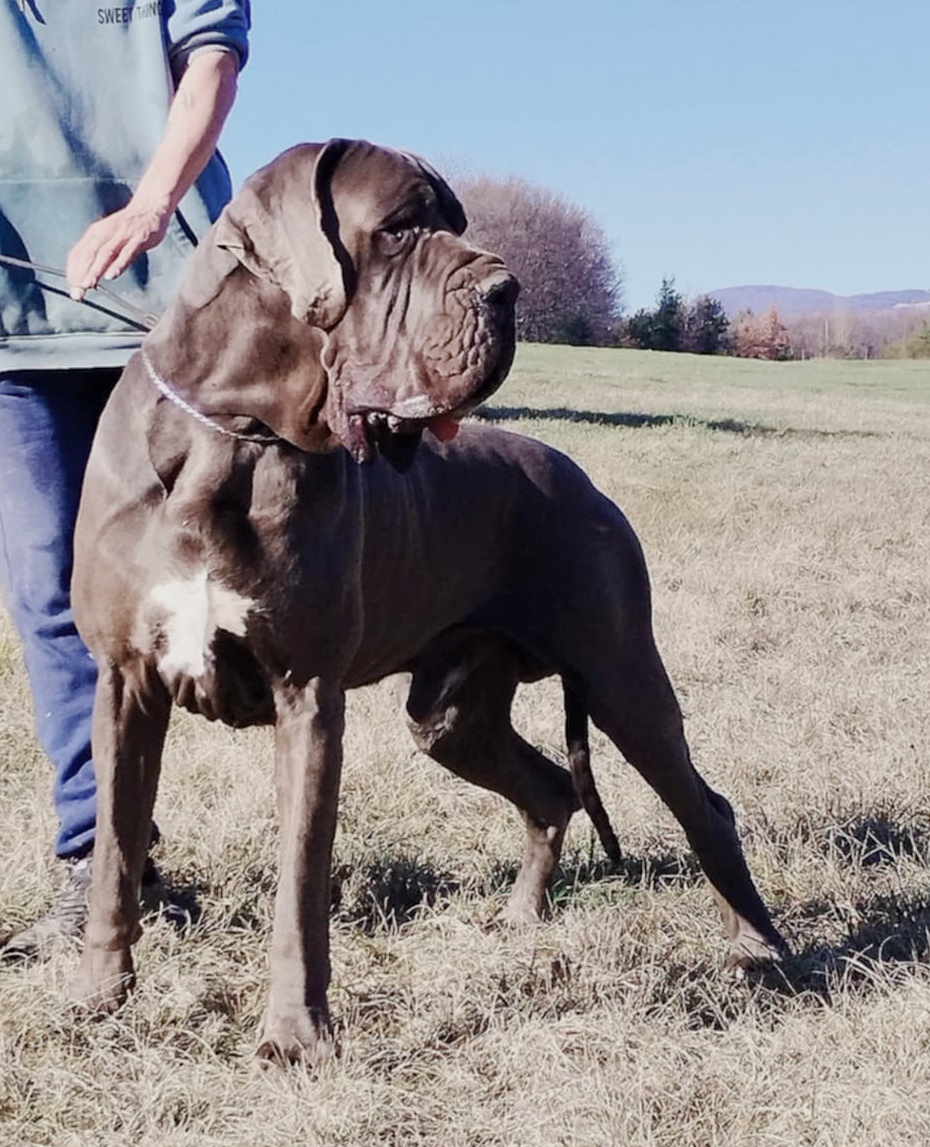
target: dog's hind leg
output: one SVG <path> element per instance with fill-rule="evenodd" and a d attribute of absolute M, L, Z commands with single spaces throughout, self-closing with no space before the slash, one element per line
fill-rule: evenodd
<path fill-rule="evenodd" d="M 709 787 L 693 766 L 684 733 L 679 705 L 650 634 L 640 635 L 642 640 L 628 640 L 606 683 L 602 676 L 589 688 L 588 706 L 593 720 L 614 742 L 627 760 L 638 770 L 677 818 L 713 887 L 730 939 L 729 966 L 747 967 L 782 953 L 786 949 L 753 883 L 736 831 L 734 814 L 728 801 Z"/>
<path fill-rule="evenodd" d="M 569 772 L 548 759 L 519 736 L 510 722 L 511 703 L 520 677 L 516 660 L 502 644 L 493 639 L 476 638 L 441 657 L 428 657 L 414 670 L 407 705 L 408 720 L 415 740 L 422 751 L 460 777 L 509 799 L 519 810 L 527 827 L 523 861 L 503 916 L 511 923 L 538 922 L 548 911 L 548 888 L 558 862 L 566 827 L 579 804 Z"/>

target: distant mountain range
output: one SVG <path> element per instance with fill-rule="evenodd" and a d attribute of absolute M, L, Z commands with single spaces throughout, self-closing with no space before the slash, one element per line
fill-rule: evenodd
<path fill-rule="evenodd" d="M 781 317 L 837 311 L 871 313 L 901 308 L 926 308 L 930 313 L 930 291 L 920 290 L 888 291 L 848 296 L 839 296 L 826 291 L 774 286 L 752 285 L 710 291 L 706 293 L 719 301 L 728 315 L 732 316 L 744 310 L 749 310 L 758 315 L 774 306 Z"/>

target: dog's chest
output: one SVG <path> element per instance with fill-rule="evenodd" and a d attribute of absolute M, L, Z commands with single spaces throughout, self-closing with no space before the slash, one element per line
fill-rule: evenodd
<path fill-rule="evenodd" d="M 142 651 L 154 661 L 155 667 L 177 704 L 237 726 L 267 719 L 269 692 L 266 680 L 250 651 L 247 639 L 250 619 L 258 612 L 257 602 L 229 587 L 203 567 L 180 575 L 157 580 L 142 602 L 135 637 Z"/>
<path fill-rule="evenodd" d="M 209 575 L 205 568 L 185 576 L 161 581 L 153 587 L 143 607 L 146 628 L 155 641 L 158 668 L 163 674 L 182 673 L 196 678 L 204 674 L 213 656 L 213 648 L 216 636 L 220 631 L 242 638 L 246 635 L 248 619 L 256 607 L 253 600 L 237 593 Z"/>

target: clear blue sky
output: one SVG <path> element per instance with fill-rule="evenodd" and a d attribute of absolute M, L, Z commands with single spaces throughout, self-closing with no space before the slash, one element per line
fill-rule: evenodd
<path fill-rule="evenodd" d="M 930 0 L 457 0 L 253 0 L 252 56 L 221 145 L 237 182 L 293 142 L 355 135 L 420 152 L 441 168 L 525 177 L 588 209 L 605 230 L 624 277 L 627 309 L 651 304 L 663 277 L 673 277 L 686 295 L 750 283 L 819 288 L 842 294 L 930 286 Z"/>

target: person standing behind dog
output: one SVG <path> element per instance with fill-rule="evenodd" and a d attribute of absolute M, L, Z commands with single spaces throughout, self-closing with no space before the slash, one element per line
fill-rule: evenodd
<path fill-rule="evenodd" d="M 64 863 L 62 892 L 48 913 L 5 943 L 0 958 L 44 957 L 57 939 L 84 933 L 96 813 L 96 788 L 91 751 L 91 719 L 96 669 L 75 628 L 70 601 L 73 533 L 83 475 L 98 419 L 115 381 L 145 332 L 139 315 L 164 311 L 180 280 L 187 256 L 232 195 L 230 177 L 216 146 L 248 54 L 249 0 L 139 0 L 114 8 L 79 0 L 4 0 L 0 8 L 0 373 L 0 579 L 6 605 L 21 638 L 33 697 L 38 738 L 54 769 L 54 804 L 61 825 L 54 852 Z M 148 902 L 165 893 L 159 874 L 149 859 L 141 893 Z M 119 275 L 124 308 L 94 286 Z M 67 283 L 35 268 L 3 261 L 60 267 L 67 253 Z"/>

